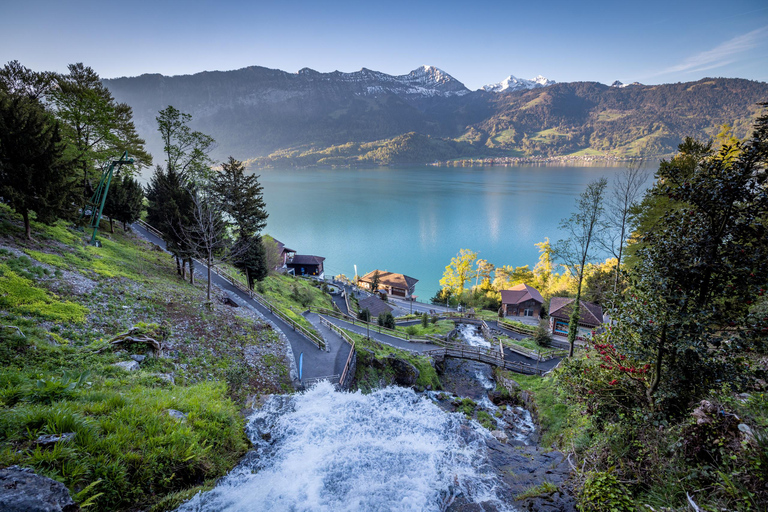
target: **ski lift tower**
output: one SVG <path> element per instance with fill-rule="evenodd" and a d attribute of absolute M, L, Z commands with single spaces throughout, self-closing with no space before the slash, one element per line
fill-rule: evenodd
<path fill-rule="evenodd" d="M 96 238 L 98 229 L 109 188 L 113 175 L 118 175 L 122 165 L 133 164 L 134 160 L 128 157 L 127 150 L 119 160 L 112 160 L 108 167 L 103 168 L 101 179 L 92 197 L 86 204 L 81 214 L 80 218 L 86 217 L 90 216 L 91 220 L 90 225 L 93 229 L 90 245 L 101 247 L 100 243 Z"/>

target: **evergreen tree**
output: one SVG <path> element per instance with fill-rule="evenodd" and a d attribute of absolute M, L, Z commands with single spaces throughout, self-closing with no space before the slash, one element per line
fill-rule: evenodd
<path fill-rule="evenodd" d="M 113 224 L 113 219 L 123 223 L 123 229 L 127 231 L 127 224 L 133 223 L 139 219 L 143 208 L 143 202 L 144 196 L 142 188 L 138 181 L 126 174 L 122 174 L 119 176 L 114 177 L 109 189 L 104 208 L 104 215 L 108 216 L 110 220 L 110 230 L 114 233 Z"/>
<path fill-rule="evenodd" d="M 238 236 L 238 240 L 233 250 L 236 266 L 245 272 L 252 290 L 254 280 L 261 280 L 265 278 L 269 269 L 267 262 L 267 250 L 263 245 L 259 234 L 265 226 L 268 215 L 263 198 L 263 188 L 256 175 L 245 176 L 243 163 L 230 156 L 227 162 L 222 163 L 222 170 L 211 177 L 211 186 L 227 216 L 231 219 Z"/>
<path fill-rule="evenodd" d="M 72 165 L 64 156 L 64 148 L 58 123 L 45 110 L 39 100 L 24 93 L 11 94 L 3 87 L 0 91 L 0 194 L 6 203 L 23 216 L 26 238 L 31 239 L 30 212 L 34 210 L 38 221 L 49 223 L 63 215 L 67 207 L 67 190 L 71 187 Z"/>

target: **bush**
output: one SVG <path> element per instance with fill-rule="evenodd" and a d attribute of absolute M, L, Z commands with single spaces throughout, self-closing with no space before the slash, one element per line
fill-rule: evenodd
<path fill-rule="evenodd" d="M 366 322 L 370 322 L 371 316 L 370 312 L 368 308 L 364 309 L 358 313 L 358 319 L 359 319 Z"/>
<path fill-rule="evenodd" d="M 395 321 L 393 316 L 391 312 L 387 312 L 385 313 L 381 313 L 378 317 L 378 325 L 391 329 L 395 329 Z"/>
<path fill-rule="evenodd" d="M 418 330 L 416 326 L 409 326 L 408 328 L 407 326 L 406 332 L 408 335 L 413 336 L 417 334 L 418 332 Z"/>
<path fill-rule="evenodd" d="M 421 324 L 423 328 L 427 328 L 429 319 L 427 313 L 423 313 L 421 317 Z"/>
<path fill-rule="evenodd" d="M 544 347 L 550 347 L 552 342 L 552 336 L 547 327 L 542 323 L 535 330 L 533 338 L 537 345 Z"/>
<path fill-rule="evenodd" d="M 581 512 L 601 512 L 605 511 L 618 512 L 633 512 L 635 509 L 629 491 L 621 484 L 611 470 L 604 472 L 591 472 L 589 473 L 579 496 L 579 503 L 578 507 Z"/>

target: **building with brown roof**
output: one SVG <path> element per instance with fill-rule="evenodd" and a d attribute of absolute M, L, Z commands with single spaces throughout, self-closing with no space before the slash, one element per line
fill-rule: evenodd
<path fill-rule="evenodd" d="M 377 291 L 372 289 L 374 273 L 379 272 L 378 291 L 382 291 L 390 295 L 398 297 L 408 298 L 412 297 L 415 289 L 415 285 L 418 281 L 417 279 L 401 274 L 394 273 L 386 271 L 375 270 L 358 279 L 358 285 L 362 288 L 367 289 L 370 291 Z"/>
<path fill-rule="evenodd" d="M 570 317 L 575 299 L 562 297 L 553 297 L 550 302 L 549 323 L 552 333 L 556 335 L 567 336 Z M 591 332 L 600 326 L 603 322 L 602 306 L 590 302 L 580 301 L 580 315 L 577 333 L 577 339 L 585 340 L 591 337 Z"/>
<path fill-rule="evenodd" d="M 522 316 L 538 318 L 544 301 L 538 290 L 526 284 L 519 284 L 508 290 L 501 290 L 502 311 L 504 316 Z"/>
<path fill-rule="evenodd" d="M 394 309 L 376 295 L 365 297 L 358 300 L 359 311 L 362 311 L 368 309 L 373 320 L 380 315 L 388 312 L 391 313 Z"/>
<path fill-rule="evenodd" d="M 309 255 L 301 255 L 297 254 L 288 260 L 286 264 L 288 271 L 294 273 L 294 275 L 312 276 L 316 276 L 320 278 L 324 278 L 324 272 L 323 263 L 325 259 L 324 257 Z"/>

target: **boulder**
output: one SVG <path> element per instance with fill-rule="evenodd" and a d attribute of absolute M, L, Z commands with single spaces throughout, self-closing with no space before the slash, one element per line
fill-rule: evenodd
<path fill-rule="evenodd" d="M 168 382 L 175 385 L 175 380 L 173 374 L 169 373 L 153 373 L 151 375 L 160 379 Z"/>
<path fill-rule="evenodd" d="M 0 510 L 7 512 L 75 512 L 80 510 L 71 497 L 67 488 L 61 483 L 46 477 L 35 474 L 31 469 L 17 466 L 0 469 Z"/>
<path fill-rule="evenodd" d="M 168 409 L 167 411 L 168 415 L 175 419 L 179 421 L 184 422 L 187 420 L 187 414 L 184 413 L 180 411 L 173 409 Z"/>
<path fill-rule="evenodd" d="M 53 434 L 51 435 L 42 435 L 37 438 L 36 444 L 42 446 L 50 446 L 56 443 L 61 442 L 68 442 L 72 440 L 77 434 L 73 432 L 71 432 L 58 435 Z"/>
<path fill-rule="evenodd" d="M 126 371 L 135 371 L 139 369 L 139 363 L 134 360 L 129 361 L 124 361 L 112 364 L 112 366 L 120 368 Z"/>
<path fill-rule="evenodd" d="M 143 362 L 146 357 L 145 355 L 133 354 L 129 356 L 130 358 L 138 363 L 139 363 Z"/>
<path fill-rule="evenodd" d="M 399 385 L 408 387 L 416 385 L 420 372 L 414 365 L 400 358 L 390 356 L 387 358 L 388 364 L 394 371 L 394 382 Z"/>
<path fill-rule="evenodd" d="M 503 443 L 507 443 L 509 438 L 508 439 L 508 435 L 504 432 L 499 430 L 495 430 L 491 432 L 491 435 L 500 442 Z"/>

